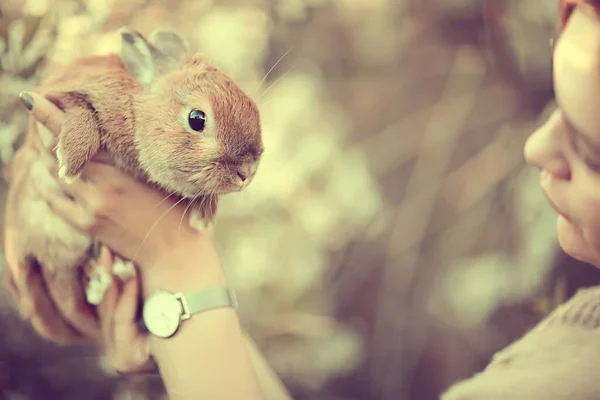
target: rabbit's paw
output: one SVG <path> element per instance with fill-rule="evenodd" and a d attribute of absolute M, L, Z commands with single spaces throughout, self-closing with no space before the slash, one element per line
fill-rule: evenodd
<path fill-rule="evenodd" d="M 128 280 L 136 275 L 136 269 L 135 265 L 132 261 L 128 261 L 115 257 L 115 261 L 113 265 L 113 274 L 123 281 L 127 281 Z"/>
<path fill-rule="evenodd" d="M 93 268 L 91 272 L 90 280 L 86 288 L 86 298 L 89 304 L 98 305 L 102 302 L 106 291 L 110 286 L 112 282 L 112 278 L 106 269 L 102 266 L 97 264 Z"/>

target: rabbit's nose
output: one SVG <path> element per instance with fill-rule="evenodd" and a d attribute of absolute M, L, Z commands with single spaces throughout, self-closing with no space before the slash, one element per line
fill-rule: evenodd
<path fill-rule="evenodd" d="M 240 179 L 242 183 L 246 181 L 247 177 L 248 176 L 244 173 L 239 171 L 237 171 L 237 175 Z"/>

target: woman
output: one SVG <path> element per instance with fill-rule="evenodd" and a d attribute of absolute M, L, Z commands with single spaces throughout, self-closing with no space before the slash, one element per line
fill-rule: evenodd
<path fill-rule="evenodd" d="M 558 214 L 557 226 L 560 245 L 572 257 L 600 267 L 600 20 L 599 15 L 600 1 L 563 0 L 561 4 L 561 19 L 563 31 L 556 45 L 553 57 L 555 94 L 558 108 L 546 123 L 530 136 L 525 147 L 525 156 L 529 164 L 541 170 L 541 189 Z M 474 399 L 600 399 L 600 375 L 597 370 L 600 357 L 600 286 L 579 291 L 570 301 L 559 307 L 547 318 L 522 338 L 497 354 L 483 372 L 453 386 L 441 397 L 445 400 Z"/>
<path fill-rule="evenodd" d="M 196 314 L 182 322 L 177 333 L 166 339 L 139 331 L 135 321 L 139 287 L 143 288 L 142 297 L 146 298 L 157 289 L 186 293 L 192 293 L 216 286 L 228 286 L 210 237 L 181 224 L 185 208 L 168 199 L 149 187 L 134 180 L 100 159 L 90 163 L 79 180 L 69 185 L 58 179 L 56 162 L 52 150 L 56 135 L 60 132 L 64 114 L 44 98 L 33 93 L 21 93 L 21 100 L 31 112 L 47 129 L 38 129 L 41 146 L 28 143 L 19 150 L 12 165 L 11 184 L 18 184 L 25 179 L 55 179 L 62 189 L 62 193 L 39 190 L 39 194 L 54 211 L 75 227 L 91 235 L 106 246 L 126 258 L 135 260 L 139 268 L 141 284 L 134 278 L 120 287 L 114 281 L 98 309 L 98 320 L 83 298 L 80 282 L 61 279 L 40 267 L 18 265 L 14 255 L 14 233 L 19 227 L 6 226 L 5 245 L 8 266 L 7 279 L 10 288 L 17 298 L 22 316 L 30 319 L 37 333 L 60 344 L 85 339 L 96 340 L 102 345 L 111 364 L 121 373 L 134 373 L 152 370 L 151 356 L 157 365 L 171 399 L 288 399 L 289 395 L 242 330 L 235 310 L 231 307 L 218 308 Z M 105 246 L 94 263 L 109 270 L 112 264 L 111 252 Z M 30 177 L 31 171 L 37 171 L 38 176 Z"/>

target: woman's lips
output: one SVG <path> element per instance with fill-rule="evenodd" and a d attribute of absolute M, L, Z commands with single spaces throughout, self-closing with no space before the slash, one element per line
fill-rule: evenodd
<path fill-rule="evenodd" d="M 571 219 L 563 212 L 560 209 L 554 202 L 550 196 L 547 191 L 547 184 L 552 178 L 551 174 L 547 171 L 543 170 L 541 176 L 541 183 L 542 191 L 547 200 L 553 209 L 568 222 L 571 222 Z"/>
<path fill-rule="evenodd" d="M 571 222 L 570 218 L 557 207 L 555 203 L 554 203 L 544 189 L 543 192 L 546 198 L 554 210 L 567 221 L 570 222 Z"/>

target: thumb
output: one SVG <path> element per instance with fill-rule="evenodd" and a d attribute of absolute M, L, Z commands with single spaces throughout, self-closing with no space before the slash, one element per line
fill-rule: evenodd
<path fill-rule="evenodd" d="M 140 283 L 137 274 L 135 276 L 131 277 L 123 286 L 121 295 L 115 310 L 114 317 L 114 322 L 118 330 L 119 329 L 133 329 L 137 330 L 135 323 L 136 323 L 136 315 L 138 310 L 139 300 L 139 289 Z"/>
<path fill-rule="evenodd" d="M 152 373 L 156 372 L 156 366 L 152 360 L 152 356 L 150 335 L 140 331 L 136 322 L 139 300 L 139 295 L 140 283 L 137 275 L 124 284 L 122 293 L 114 315 L 114 338 L 115 344 L 114 348 L 119 354 L 115 355 L 122 362 L 120 370 L 121 373 Z"/>

